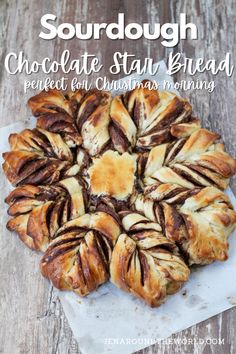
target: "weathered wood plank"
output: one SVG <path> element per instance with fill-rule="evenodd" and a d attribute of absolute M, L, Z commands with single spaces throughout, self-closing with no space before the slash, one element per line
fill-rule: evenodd
<path fill-rule="evenodd" d="M 224 2 L 217 0 L 168 1 L 148 0 L 144 2 L 140 0 L 105 0 L 101 3 L 97 1 L 70 1 L 62 0 L 53 2 L 32 0 L 13 0 L 9 1 L 1 0 L 0 5 L 0 89 L 1 104 L 0 108 L 1 126 L 20 120 L 24 121 L 29 114 L 25 103 L 31 93 L 24 96 L 22 86 L 24 75 L 8 76 L 3 67 L 3 60 L 7 52 L 24 50 L 30 60 L 39 59 L 49 56 L 58 59 L 63 49 L 69 49 L 75 58 L 87 51 L 99 55 L 104 65 L 101 75 L 107 75 L 111 80 L 111 75 L 107 74 L 107 69 L 111 62 L 114 51 L 127 51 L 142 59 L 148 56 L 158 60 L 168 55 L 169 51 L 163 48 L 159 41 L 151 42 L 146 40 L 132 41 L 128 40 L 112 42 L 105 38 L 101 41 L 64 41 L 60 40 L 44 41 L 38 38 L 41 16 L 46 13 L 56 13 L 61 20 L 71 22 L 115 22 L 118 12 L 125 12 L 126 22 L 159 22 L 178 21 L 180 12 L 186 12 L 189 19 L 198 25 L 200 33 L 199 41 L 183 41 L 173 50 L 182 52 L 187 57 L 202 57 L 223 59 L 224 52 L 231 51 L 233 58 L 236 54 L 234 25 L 236 19 L 235 0 Z M 6 215 L 6 206 L 0 215 L 1 233 L 1 247 L 2 251 L 0 265 L 1 282 L 0 295 L 1 324 L 0 337 L 0 352 L 6 354 L 44 353 L 59 354 L 79 354 L 79 347 L 72 334 L 52 287 L 40 275 L 38 269 L 39 256 L 27 249 L 5 229 Z M 218 74 L 214 79 L 218 85 L 212 95 L 205 92 L 187 92 L 183 94 L 190 98 L 196 114 L 202 118 L 205 126 L 217 131 L 221 134 L 226 144 L 227 150 L 236 156 L 236 142 L 234 138 L 236 131 L 235 119 L 236 111 L 234 103 L 236 99 L 235 84 L 235 75 L 230 79 Z M 209 336 L 224 338 L 225 344 L 221 346 L 202 344 L 178 345 L 161 343 L 139 352 L 144 354 L 151 353 L 167 353 L 232 354 L 236 352 L 236 310 L 235 308 L 171 337 L 173 338 L 200 338 L 205 339 Z M 1 176 L 0 183 L 1 190 L 7 191 L 6 180 Z M 193 78 L 212 79 L 210 74 L 201 74 Z M 177 80 L 186 79 L 186 75 L 180 73 L 176 76 Z M 236 192 L 236 178 L 231 184 Z M 54 78 L 61 77 L 59 72 Z M 36 73 L 32 78 L 39 78 Z M 122 73 L 116 77 L 122 77 Z"/>

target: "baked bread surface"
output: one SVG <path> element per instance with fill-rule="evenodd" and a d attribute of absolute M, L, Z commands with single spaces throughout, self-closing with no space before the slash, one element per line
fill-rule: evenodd
<path fill-rule="evenodd" d="M 114 98 L 110 93 L 96 90 L 81 90 L 66 94 L 56 90 L 44 91 L 29 99 L 28 104 L 37 120 L 36 127 L 9 136 L 10 151 L 4 153 L 3 169 L 9 181 L 15 188 L 6 199 L 10 219 L 7 224 L 8 229 L 17 233 L 22 241 L 30 248 L 44 253 L 41 263 L 42 274 L 61 290 L 72 290 L 84 297 L 110 279 L 116 286 L 142 299 L 149 305 L 155 307 L 164 302 L 167 295 L 175 293 L 189 278 L 191 264 L 203 265 L 228 258 L 228 238 L 236 226 L 236 213 L 224 192 L 236 170 L 236 161 L 226 152 L 218 134 L 202 128 L 200 120 L 193 116 L 190 102 L 172 93 L 165 91 L 149 90 L 143 81 L 141 86 Z"/>

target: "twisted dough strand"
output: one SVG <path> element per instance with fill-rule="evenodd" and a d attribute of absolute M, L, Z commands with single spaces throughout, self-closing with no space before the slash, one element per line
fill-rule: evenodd
<path fill-rule="evenodd" d="M 26 185 L 14 189 L 6 199 L 6 203 L 9 205 L 8 214 L 13 217 L 7 222 L 7 228 L 11 231 L 16 231 L 23 242 L 30 248 L 37 250 L 45 251 L 48 245 L 55 236 L 58 229 L 68 221 L 84 214 L 87 208 L 87 197 L 82 183 L 74 177 L 71 177 L 60 181 L 56 186 L 40 186 Z"/>
<path fill-rule="evenodd" d="M 175 183 L 183 187 L 188 188 L 214 186 L 224 189 L 228 186 L 229 178 L 235 174 L 236 170 L 236 161 L 229 155 L 225 152 L 223 144 L 217 142 L 219 135 L 204 129 L 199 129 L 188 137 L 175 141 L 172 143 L 162 144 L 154 148 L 148 153 L 139 156 L 139 172 L 144 184 L 149 185 L 156 182 L 169 183 Z"/>
<path fill-rule="evenodd" d="M 134 208 L 145 215 L 148 219 L 158 223 L 162 226 L 162 230 L 166 237 L 177 244 L 187 257 L 189 264 L 209 264 L 216 260 L 222 261 L 227 259 L 228 255 L 228 238 L 230 234 L 234 229 L 236 225 L 236 214 L 227 196 L 222 192 L 214 187 L 210 187 L 190 189 L 182 188 L 177 185 L 167 184 L 157 184 L 145 189 L 144 195 L 138 195 L 134 203 Z"/>
<path fill-rule="evenodd" d="M 126 233 L 120 235 L 113 251 L 110 267 L 111 281 L 120 288 L 133 294 L 145 300 L 150 306 L 155 307 L 160 305 L 165 299 L 167 294 L 173 294 L 180 288 L 183 282 L 187 281 L 189 274 L 189 270 L 185 263 L 179 256 L 177 248 L 174 244 L 161 234 L 159 225 L 153 222 L 136 212 L 120 212 L 122 223 Z"/>
<path fill-rule="evenodd" d="M 60 289 L 65 290 L 72 290 L 83 296 L 87 295 L 109 279 L 109 267 L 112 251 L 115 243 L 120 233 L 120 227 L 113 217 L 106 213 L 101 212 L 90 214 L 86 214 L 63 225 L 58 231 L 55 239 L 48 248 L 41 261 L 41 270 L 43 275 L 51 280 L 54 285 Z"/>

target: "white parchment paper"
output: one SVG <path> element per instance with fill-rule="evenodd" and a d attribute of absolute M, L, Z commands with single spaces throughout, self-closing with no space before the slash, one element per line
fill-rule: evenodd
<path fill-rule="evenodd" d="M 231 236 L 229 241 L 230 245 L 229 258 L 226 262 L 217 262 L 209 266 L 199 267 L 193 271 L 188 282 L 178 293 L 168 298 L 165 304 L 156 309 L 152 309 L 139 300 L 123 292 L 110 283 L 103 285 L 95 292 L 83 299 L 71 292 L 58 292 L 62 305 L 74 334 L 79 343 L 79 347 L 83 354 L 127 354 L 141 349 L 169 336 L 230 308 L 236 305 L 236 284 L 235 280 L 236 258 L 236 231 Z M 7 141 L 8 135 L 13 132 L 20 132 L 24 126 L 20 121 L 14 124 L 0 129 L 0 153 L 9 150 Z M 160 85 L 166 80 L 172 81 L 171 77 L 166 74 L 166 68 L 164 62 L 160 62 L 159 73 L 154 77 L 147 74 L 142 76 L 132 75 L 134 79 L 155 79 Z M 227 189 L 227 193 L 236 209 L 236 200 L 231 190 Z M 35 126 L 35 118 L 30 118 L 27 124 L 30 128 Z"/>

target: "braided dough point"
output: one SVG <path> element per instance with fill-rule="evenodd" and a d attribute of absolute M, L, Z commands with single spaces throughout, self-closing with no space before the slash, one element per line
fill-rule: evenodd
<path fill-rule="evenodd" d="M 157 184 L 147 188 L 144 195 L 138 195 L 135 201 L 135 209 L 140 212 L 153 222 L 161 223 L 163 232 L 168 239 L 177 244 L 188 259 L 188 264 L 209 264 L 216 260 L 223 261 L 228 258 L 228 238 L 236 226 L 236 213 L 233 209 L 228 197 L 221 191 L 214 187 L 188 189 L 174 184 Z"/>
<path fill-rule="evenodd" d="M 127 233 L 120 235 L 113 251 L 110 266 L 111 281 L 120 288 L 137 296 L 153 307 L 157 307 L 164 302 L 167 295 L 175 293 L 188 279 L 190 270 L 179 255 L 175 244 L 162 235 L 160 226 L 141 215 L 136 212 L 128 212 L 120 212 L 123 227 Z"/>
<path fill-rule="evenodd" d="M 8 214 L 13 217 L 7 222 L 7 228 L 11 231 L 16 231 L 23 242 L 29 247 L 35 250 L 44 251 L 46 250 L 50 242 L 55 236 L 58 229 L 66 222 L 84 214 L 87 208 L 86 198 L 81 181 L 74 177 L 70 177 L 60 181 L 57 185 L 51 186 L 41 186 L 25 185 L 14 189 L 6 199 L 6 203 L 9 205 Z"/>
<path fill-rule="evenodd" d="M 109 279 L 109 265 L 113 248 L 116 241 L 120 233 L 120 226 L 112 216 L 103 212 L 98 212 L 93 214 L 86 214 L 65 224 L 57 233 L 56 238 L 50 245 L 41 261 L 41 271 L 43 275 L 51 280 L 54 286 L 62 290 L 73 290 L 81 296 L 87 295 Z"/>

